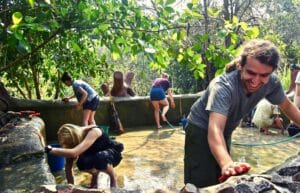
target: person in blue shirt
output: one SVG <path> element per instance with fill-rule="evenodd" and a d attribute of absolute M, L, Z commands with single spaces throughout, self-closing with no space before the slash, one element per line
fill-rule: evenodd
<path fill-rule="evenodd" d="M 67 86 L 71 86 L 73 87 L 74 95 L 70 97 L 67 97 L 62 100 L 65 102 L 69 102 L 69 100 L 75 97 L 77 98 L 78 102 L 79 103 L 75 106 L 78 110 L 82 108 L 83 110 L 83 117 L 82 124 L 83 126 L 90 125 L 95 125 L 96 123 L 94 116 L 95 117 L 96 110 L 100 102 L 99 97 L 96 91 L 87 83 L 82 80 L 73 80 L 71 76 L 68 72 L 66 72 L 61 76 L 61 81 Z"/>

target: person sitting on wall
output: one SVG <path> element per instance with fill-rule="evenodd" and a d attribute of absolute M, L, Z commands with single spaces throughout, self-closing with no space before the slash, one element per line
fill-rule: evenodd
<path fill-rule="evenodd" d="M 125 86 L 131 88 L 131 84 L 134 77 L 134 73 L 130 71 L 128 72 L 127 72 L 125 76 L 124 81 Z"/>
<path fill-rule="evenodd" d="M 113 86 L 110 93 L 112 95 L 110 96 L 119 97 L 126 97 L 135 96 L 135 92 L 129 87 L 131 84 L 132 79 L 130 80 L 124 81 L 129 83 L 129 85 L 124 83 L 123 74 L 123 73 L 119 71 L 115 71 L 113 74 Z M 133 76 L 129 76 L 132 77 L 133 79 Z"/>
<path fill-rule="evenodd" d="M 59 128 L 58 133 L 58 140 L 62 148 L 52 147 L 49 145 L 45 147 L 45 152 L 51 154 L 59 156 L 63 156 L 67 158 L 66 160 L 65 171 L 68 184 L 74 184 L 74 178 L 72 169 L 74 161 L 77 159 L 76 163 L 79 170 L 87 172 L 91 174 L 92 176 L 90 188 L 97 188 L 98 174 L 100 171 L 105 173 L 109 175 L 110 179 L 110 187 L 117 187 L 117 176 L 113 168 L 118 165 L 122 159 L 123 144 L 113 140 L 97 126 L 83 126 L 83 127 L 71 124 L 64 124 Z"/>
<path fill-rule="evenodd" d="M 276 128 L 280 129 L 282 134 L 284 134 L 284 132 L 285 128 L 283 124 L 283 120 L 280 116 L 280 111 L 277 105 L 275 105 L 271 104 L 268 100 L 264 99 L 262 99 L 257 105 L 252 121 L 254 124 L 255 125 L 259 128 L 260 132 L 262 132 L 266 134 L 270 134 L 269 129 L 270 128 Z"/>

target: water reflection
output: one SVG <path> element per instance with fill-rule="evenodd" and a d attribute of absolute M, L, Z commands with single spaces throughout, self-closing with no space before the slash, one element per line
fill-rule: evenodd
<path fill-rule="evenodd" d="M 119 166 L 115 168 L 118 175 L 118 184 L 120 188 L 124 188 L 128 190 L 138 189 L 145 190 L 154 190 L 159 188 L 163 189 L 178 190 L 183 187 L 183 167 L 184 145 L 184 131 L 180 127 L 176 128 L 163 129 L 158 131 L 151 128 L 134 128 L 134 132 L 127 129 L 126 133 L 116 137 L 116 139 L 124 144 L 125 148 L 123 154 L 123 159 Z M 251 164 L 252 168 L 249 173 L 261 173 L 270 169 L 282 163 L 289 157 L 297 154 L 300 143 L 300 137 L 292 141 L 280 144 L 269 146 L 256 147 L 246 146 L 232 146 L 231 153 L 235 161 L 243 159 Z M 287 135 L 283 136 L 274 132 L 269 135 L 260 134 L 256 128 L 239 128 L 234 132 L 233 139 L 234 142 L 251 144 L 252 143 L 270 143 L 287 137 Z M 75 170 L 77 184 L 87 185 L 90 181 L 89 174 L 76 171 Z M 58 180 L 59 183 L 65 183 L 64 180 Z M 57 177 L 63 178 L 60 173 Z"/>

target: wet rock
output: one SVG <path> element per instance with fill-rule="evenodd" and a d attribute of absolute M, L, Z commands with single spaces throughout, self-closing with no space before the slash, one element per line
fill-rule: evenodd
<path fill-rule="evenodd" d="M 22 118 L 14 125 L 1 134 L 1 138 L 6 140 L 0 140 L 0 192 L 28 192 L 38 187 L 42 184 L 56 184 L 53 176 L 50 172 L 49 167 L 46 161 L 46 157 L 43 151 L 44 143 L 45 124 L 39 117 L 35 117 L 31 119 Z"/>
<path fill-rule="evenodd" d="M 263 174 L 259 175 L 254 175 L 256 174 L 249 175 L 235 176 L 231 177 L 226 181 L 224 183 L 209 187 L 205 188 L 198 189 L 198 192 L 203 193 L 209 192 L 210 193 L 258 193 L 262 192 L 273 193 L 300 193 L 300 184 L 299 180 L 300 176 L 300 155 L 290 158 L 284 163 L 282 165 L 275 168 Z"/>
<path fill-rule="evenodd" d="M 300 172 L 296 173 L 293 177 L 293 180 L 297 182 L 300 182 Z"/>
<path fill-rule="evenodd" d="M 109 190 L 97 189 L 88 189 L 83 187 L 71 185 L 44 185 L 31 192 L 32 193 L 57 193 L 61 192 L 70 193 L 103 193 L 107 192 L 118 193 L 142 193 L 142 191 L 140 190 L 132 191 L 128 191 L 116 188 L 108 189 Z M 164 192 L 156 192 L 159 193 L 166 193 L 162 190 Z"/>

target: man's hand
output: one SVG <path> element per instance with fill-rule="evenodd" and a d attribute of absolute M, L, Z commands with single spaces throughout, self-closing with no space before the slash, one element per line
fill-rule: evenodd
<path fill-rule="evenodd" d="M 223 166 L 222 169 L 222 175 L 223 175 L 231 176 L 238 175 L 244 172 L 244 167 L 249 168 L 250 168 L 250 165 L 248 163 L 238 162 L 229 162 L 229 163 Z"/>
<path fill-rule="evenodd" d="M 220 183 L 221 182 L 225 181 L 228 177 L 233 176 L 240 175 L 249 171 L 251 167 L 250 166 L 248 163 L 238 162 L 233 162 L 231 161 L 222 167 L 222 175 L 219 179 Z"/>

